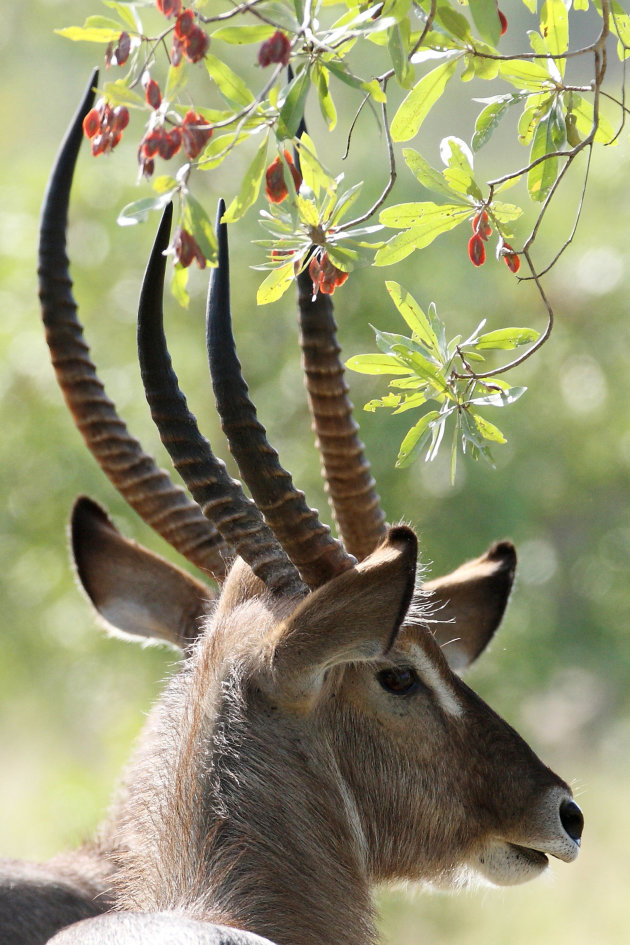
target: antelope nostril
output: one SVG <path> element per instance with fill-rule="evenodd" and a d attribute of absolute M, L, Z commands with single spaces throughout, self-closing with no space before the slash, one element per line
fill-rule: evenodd
<path fill-rule="evenodd" d="M 583 815 L 578 805 L 572 800 L 565 799 L 561 802 L 560 809 L 560 817 L 563 828 L 572 840 L 579 843 L 582 834 L 584 823 Z"/>

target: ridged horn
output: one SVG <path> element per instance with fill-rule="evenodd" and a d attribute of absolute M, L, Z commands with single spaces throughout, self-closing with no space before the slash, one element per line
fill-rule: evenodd
<path fill-rule="evenodd" d="M 240 483 L 230 477 L 223 462 L 215 456 L 208 441 L 200 433 L 196 419 L 190 411 L 171 363 L 163 327 L 163 290 L 166 261 L 164 254 L 169 242 L 173 205 L 169 205 L 164 212 L 143 280 L 138 313 L 138 349 L 142 379 L 152 416 L 162 440 L 184 482 L 203 513 L 219 531 L 225 540 L 249 565 L 270 590 L 292 594 L 303 593 L 305 589 L 295 568 L 284 552 L 253 502 L 245 496 Z"/>
<path fill-rule="evenodd" d="M 211 276 L 207 310 L 207 341 L 209 362 L 218 413 L 232 453 L 258 507 L 290 559 L 298 569 L 304 582 L 311 588 L 318 587 L 355 564 L 355 559 L 347 554 L 340 542 L 331 536 L 329 527 L 320 522 L 317 512 L 308 506 L 303 493 L 294 487 L 291 475 L 280 464 L 277 452 L 269 443 L 264 426 L 258 420 L 255 407 L 250 399 L 236 351 L 231 322 L 227 225 L 220 222 L 226 206 L 220 201 L 217 219 L 219 264 Z"/>
<path fill-rule="evenodd" d="M 197 507 L 143 449 L 140 443 L 130 435 L 98 377 L 77 313 L 77 305 L 73 297 L 66 246 L 66 236 L 69 200 L 74 170 L 83 136 L 82 121 L 92 106 L 98 73 L 95 69 L 85 94 L 59 151 L 45 195 L 41 219 L 39 245 L 39 292 L 46 335 L 57 379 L 76 424 L 92 454 L 116 488 L 147 524 L 192 563 L 218 580 L 225 576 L 224 542 Z"/>
<path fill-rule="evenodd" d="M 359 428 L 353 416 L 353 405 L 349 398 L 344 368 L 340 358 L 341 349 L 337 341 L 333 305 L 329 296 L 319 292 L 314 300 L 312 283 L 306 267 L 297 277 L 298 315 L 303 368 L 310 412 L 329 502 L 338 531 L 347 551 L 359 560 L 366 558 L 387 535 L 387 527 L 363 444 L 358 435 Z M 303 116 L 296 135 L 299 140 L 307 130 Z M 294 150 L 295 167 L 300 170 L 299 152 Z"/>
<path fill-rule="evenodd" d="M 353 417 L 353 406 L 348 396 L 348 390 L 340 357 L 341 349 L 337 341 L 333 307 L 330 297 L 319 292 L 313 301 L 309 273 L 305 269 L 297 278 L 298 302 L 298 315 L 304 377 L 322 471 L 330 504 L 339 533 L 348 552 L 361 561 L 374 550 L 387 535 L 387 527 L 363 444 L 358 435 L 359 427 Z"/>

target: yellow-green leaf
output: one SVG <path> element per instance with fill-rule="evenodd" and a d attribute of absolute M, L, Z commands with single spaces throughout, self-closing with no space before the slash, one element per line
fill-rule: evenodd
<path fill-rule="evenodd" d="M 400 142 L 409 140 L 417 134 L 423 122 L 434 105 L 443 93 L 448 82 L 454 73 L 458 58 L 454 58 L 441 64 L 422 78 L 401 103 L 391 123 L 391 134 L 394 141 Z"/>
<path fill-rule="evenodd" d="M 286 291 L 292 283 L 294 279 L 294 271 L 293 262 L 289 262 L 282 266 L 271 271 L 260 286 L 257 293 L 257 304 L 261 305 L 270 303 L 279 299 Z"/>

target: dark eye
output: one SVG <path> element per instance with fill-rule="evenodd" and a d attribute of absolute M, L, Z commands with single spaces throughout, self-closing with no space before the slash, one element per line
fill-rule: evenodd
<path fill-rule="evenodd" d="M 412 692 L 419 686 L 420 682 L 416 673 L 412 668 L 405 667 L 383 670 L 377 674 L 377 679 L 380 684 L 386 691 L 396 695 L 407 695 Z"/>

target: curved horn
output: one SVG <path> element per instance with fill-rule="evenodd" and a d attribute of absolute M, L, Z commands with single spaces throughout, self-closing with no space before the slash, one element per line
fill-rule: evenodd
<path fill-rule="evenodd" d="M 219 264 L 211 276 L 207 312 L 207 346 L 212 380 L 219 416 L 232 453 L 258 507 L 305 582 L 311 587 L 318 587 L 355 564 L 355 559 L 346 553 L 341 543 L 330 535 L 330 529 L 319 521 L 318 514 L 307 505 L 303 493 L 294 487 L 291 476 L 281 465 L 277 453 L 269 443 L 264 426 L 257 419 L 255 406 L 250 400 L 235 347 L 231 323 L 227 224 L 220 222 L 226 206 L 220 201 L 217 218 Z"/>
<path fill-rule="evenodd" d="M 220 536 L 186 495 L 141 447 L 140 443 L 129 434 L 112 401 L 108 398 L 91 359 L 73 296 L 66 247 L 66 233 L 70 192 L 75 165 L 83 136 L 82 121 L 92 106 L 98 75 L 95 71 L 58 154 L 45 196 L 41 219 L 39 249 L 39 291 L 47 339 L 57 379 L 76 424 L 100 466 L 120 493 L 148 525 L 191 562 L 217 579 L 225 575 L 224 545 Z"/>
<path fill-rule="evenodd" d="M 303 367 L 310 411 L 330 506 L 340 535 L 347 551 L 361 561 L 384 540 L 388 531 L 363 444 L 358 435 L 359 427 L 353 417 L 353 406 L 348 396 L 348 388 L 344 377 L 345 371 L 339 356 L 341 349 L 337 341 L 333 307 L 330 297 L 320 292 L 313 300 L 312 283 L 306 267 L 297 277 L 298 315 Z M 302 116 L 296 136 L 299 140 L 307 129 Z M 300 170 L 299 152 L 294 149 L 295 167 Z"/>
<path fill-rule="evenodd" d="M 164 445 L 202 512 L 216 527 L 223 537 L 250 566 L 254 573 L 272 590 L 298 594 L 304 590 L 297 571 L 285 554 L 253 502 L 246 497 L 240 484 L 229 476 L 224 463 L 214 456 L 209 443 L 200 433 L 195 418 L 188 408 L 171 363 L 163 328 L 163 290 L 166 260 L 164 255 L 169 243 L 172 209 L 170 204 L 164 212 L 143 280 L 138 313 L 138 349 L 143 385 L 152 416 Z"/>
<path fill-rule="evenodd" d="M 310 411 L 329 501 L 340 535 L 347 550 L 361 560 L 368 556 L 387 535 L 385 517 L 358 431 L 359 427 L 353 417 L 353 406 L 348 396 L 348 387 L 344 378 L 344 368 L 339 357 L 341 349 L 337 341 L 332 302 L 328 296 L 321 293 L 312 299 L 312 283 L 305 269 L 297 278 L 300 343 L 303 355 L 302 361 Z"/>

